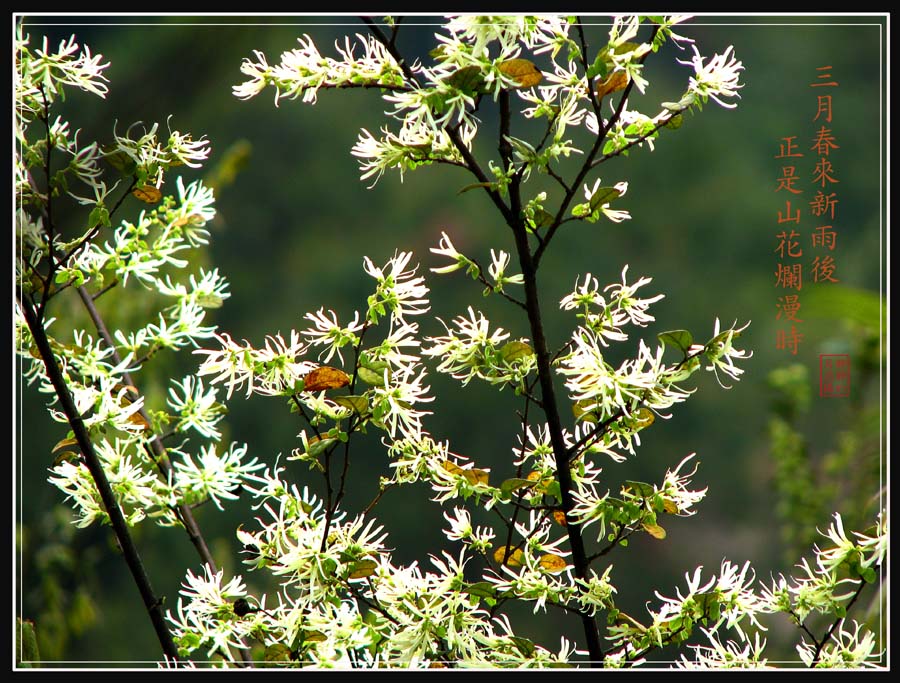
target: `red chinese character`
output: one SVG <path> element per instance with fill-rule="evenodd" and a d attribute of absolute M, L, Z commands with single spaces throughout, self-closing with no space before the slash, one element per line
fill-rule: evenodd
<path fill-rule="evenodd" d="M 820 226 L 816 228 L 812 235 L 812 244 L 813 248 L 820 247 L 825 247 L 832 251 L 834 250 L 836 243 L 836 234 L 833 230 L 831 225 L 826 226 Z"/>
<path fill-rule="evenodd" d="M 794 136 L 781 138 L 786 142 L 779 145 L 780 151 L 779 155 L 778 155 L 773 158 L 798 157 L 802 157 L 803 153 L 795 153 L 796 147 L 793 141 L 797 138 Z"/>
<path fill-rule="evenodd" d="M 820 397 L 846 397 L 850 395 L 851 371 L 850 356 L 845 354 L 821 354 L 820 359 Z"/>
<path fill-rule="evenodd" d="M 814 200 L 809 202 L 811 208 L 811 212 L 818 217 L 829 211 L 831 219 L 834 220 L 835 216 L 835 207 L 838 202 L 836 193 L 833 192 L 827 195 L 818 190 Z"/>
<path fill-rule="evenodd" d="M 817 133 L 813 144 L 810 149 L 815 149 L 820 156 L 829 156 L 830 150 L 839 148 L 835 141 L 837 139 L 832 135 L 832 131 L 824 126 L 822 126 Z"/>
<path fill-rule="evenodd" d="M 778 223 L 793 222 L 800 223 L 800 217 L 801 213 L 799 207 L 793 215 L 791 215 L 791 204 L 789 200 L 786 200 L 785 212 L 783 213 L 779 209 L 778 216 Z"/>
<path fill-rule="evenodd" d="M 775 192 L 785 189 L 794 194 L 800 194 L 803 190 L 794 189 L 793 185 L 800 177 L 795 175 L 795 166 L 788 166 L 786 167 L 782 167 L 782 176 L 778 180 L 778 186 L 775 190 Z"/>
<path fill-rule="evenodd" d="M 776 316 L 776 320 L 780 319 L 784 315 L 785 320 L 800 322 L 804 321 L 796 317 L 801 306 L 798 295 L 786 295 L 783 297 L 778 297 L 776 306 L 779 310 Z"/>
<path fill-rule="evenodd" d="M 839 83 L 835 81 L 828 81 L 832 77 L 830 73 L 821 73 L 817 78 L 818 81 L 825 81 L 827 82 L 819 82 L 810 84 L 810 87 L 835 87 L 839 85 Z M 825 72 L 831 69 L 831 66 L 825 66 L 821 67 L 817 67 L 817 71 Z"/>
<path fill-rule="evenodd" d="M 784 289 L 794 289 L 798 291 L 802 289 L 802 264 L 794 264 L 789 266 L 779 263 L 776 273 L 776 282 L 775 287 L 780 286 Z"/>
<path fill-rule="evenodd" d="M 820 115 L 825 115 L 825 121 L 829 123 L 832 121 L 832 97 L 829 95 L 819 95 L 818 99 L 816 117 L 812 120 L 815 121 L 819 119 Z"/>
<path fill-rule="evenodd" d="M 803 339 L 804 335 L 798 332 L 795 326 L 792 324 L 790 332 L 788 335 L 784 330 L 778 330 L 776 337 L 776 349 L 780 350 L 789 349 L 793 355 L 797 355 L 800 343 Z"/>
<path fill-rule="evenodd" d="M 833 277 L 833 273 L 835 269 L 834 261 L 831 256 L 826 256 L 822 258 L 816 257 L 812 264 L 814 278 L 814 282 L 840 282 Z"/>
<path fill-rule="evenodd" d="M 775 236 L 781 241 L 774 251 L 778 252 L 781 258 L 785 258 L 785 250 L 789 257 L 796 258 L 802 256 L 802 250 L 799 241 L 793 240 L 800 234 L 792 230 L 789 235 L 784 231 Z"/>
<path fill-rule="evenodd" d="M 813 173 L 813 183 L 821 181 L 822 188 L 827 181 L 833 184 L 840 182 L 829 174 L 833 171 L 833 167 L 831 163 L 828 159 L 823 157 L 817 164 Z"/>

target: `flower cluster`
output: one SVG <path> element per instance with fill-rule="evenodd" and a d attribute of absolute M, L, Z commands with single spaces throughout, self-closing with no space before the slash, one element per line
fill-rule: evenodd
<path fill-rule="evenodd" d="M 501 328 L 491 331 L 489 321 L 483 314 L 468 307 L 468 317 L 459 316 L 452 321 L 452 327 L 442 322 L 447 332 L 444 336 L 427 338 L 433 345 L 422 350 L 425 355 L 442 359 L 437 367 L 438 371 L 447 373 L 466 384 L 474 377 L 502 386 L 508 384 L 518 385 L 536 366 L 534 352 L 524 339 L 508 341 L 510 334 Z"/>
<path fill-rule="evenodd" d="M 378 177 L 393 167 L 402 172 L 435 162 L 462 165 L 469 154 L 481 120 L 474 114 L 483 96 L 498 98 L 503 91 L 514 91 L 524 104 L 521 113 L 528 118 L 547 117 L 549 132 L 539 147 L 513 135 L 506 138 L 515 153 L 514 171 L 528 178 L 534 170 L 545 172 L 555 160 L 585 151 L 568 137 L 569 132 L 583 126 L 596 135 L 598 130 L 597 103 L 605 94 L 604 85 L 616 79 L 633 84 L 643 94 L 649 85 L 643 74 L 643 60 L 650 51 L 656 51 L 667 41 L 694 42 L 673 32 L 671 27 L 684 21 L 685 16 L 653 17 L 657 27 L 652 41 L 639 40 L 642 19 L 636 16 L 615 16 L 599 59 L 585 71 L 579 43 L 570 33 L 574 19 L 555 15 L 474 16 L 467 15 L 450 18 L 443 32 L 434 34 L 439 47 L 430 53 L 432 64 L 416 61 L 399 64 L 392 45 L 369 35 L 335 44 L 338 58 L 323 56 L 307 34 L 299 38 L 300 48 L 282 53 L 280 63 L 272 67 L 259 50 L 240 67 L 248 80 L 234 88 L 234 95 L 247 100 L 270 86 L 275 89 L 275 100 L 300 98 L 314 104 L 321 88 L 380 87 L 383 100 L 392 108 L 386 113 L 401 124 L 397 131 L 384 127 L 380 138 L 363 129 L 352 153 L 359 158 L 363 178 Z M 739 64 L 728 51 L 705 62 L 693 44 L 695 73 L 690 79 L 681 102 L 672 106 L 677 112 L 701 104 L 711 97 L 725 106 L 737 95 Z M 604 153 L 610 153 L 656 136 L 659 128 L 674 115 L 668 108 L 652 118 L 624 107 L 615 121 Z M 627 212 L 609 209 L 609 202 L 593 202 L 596 192 L 588 190 L 588 211 L 574 214 L 594 221 L 602 214 L 615 221 L 629 217 Z M 549 66 L 542 70 L 522 54 L 549 55 Z M 616 197 L 625 193 L 625 184 L 616 185 Z"/>

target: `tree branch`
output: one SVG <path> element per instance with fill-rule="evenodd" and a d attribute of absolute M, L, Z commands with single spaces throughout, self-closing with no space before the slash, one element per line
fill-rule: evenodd
<path fill-rule="evenodd" d="M 156 597 L 123 515 L 108 481 L 83 420 L 74 403 L 43 327 L 37 317 L 33 302 L 23 301 L 17 297 L 21 310 L 30 330 L 58 399 L 80 449 L 85 463 L 94 481 L 121 550 L 144 603 L 165 656 L 174 661 L 179 661 L 179 655 L 164 617 L 161 598 Z"/>

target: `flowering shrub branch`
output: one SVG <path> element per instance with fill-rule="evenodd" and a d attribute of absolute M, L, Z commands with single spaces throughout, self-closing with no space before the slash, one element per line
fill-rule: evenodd
<path fill-rule="evenodd" d="M 624 179 L 604 186 L 594 172 L 603 161 L 652 144 L 709 100 L 733 108 L 743 67 L 731 52 L 704 58 L 692 40 L 673 32 L 687 17 L 615 17 L 600 47 L 592 50 L 578 17 L 461 17 L 449 18 L 427 59 L 407 59 L 397 46 L 402 21 L 388 18 L 389 35 L 373 18 L 362 18 L 369 32 L 336 43 L 337 57 L 325 57 L 307 35 L 273 67 L 259 50 L 243 62 L 235 96 L 246 100 L 272 87 L 276 105 L 284 98 L 314 104 L 321 90 L 378 89 L 389 110 L 380 137 L 363 129 L 354 148 L 363 181 L 440 162 L 465 169 L 499 212 L 515 243 L 515 255 L 492 248 L 489 267 L 455 247 L 446 232 L 432 252 L 449 261 L 430 270 L 439 276 L 461 271 L 523 312 L 529 336 L 513 336 L 472 306 L 443 325 L 444 335 L 423 336 L 418 320 L 430 312 L 429 286 L 412 252 L 398 251 L 383 264 L 362 258 L 371 293 L 349 316 L 322 307 L 304 316 L 306 328 L 267 336 L 259 348 L 204 323 L 206 310 L 223 304 L 227 285 L 215 270 L 173 279 L 188 263 L 181 252 L 206 245 L 214 197 L 202 184 L 177 182 L 177 198 L 160 192 L 172 166 L 201 164 L 209 143 L 175 131 L 162 143 L 155 127 L 81 149 L 63 124 L 51 127 L 46 97 L 68 83 L 102 96 L 106 88 L 88 51 L 71 66 L 72 44 L 63 44 L 57 57 L 33 56 L 19 38 L 20 82 L 16 82 L 20 252 L 16 271 L 22 292 L 17 328 L 20 354 L 38 345 L 26 377 L 64 406 L 50 415 L 71 425 L 80 452 L 57 460 L 49 478 L 72 502 L 80 525 L 109 521 L 127 540 L 129 527 L 146 520 L 185 527 L 200 552 L 203 566 L 186 571 L 180 595 L 159 631 L 168 664 L 195 657 L 281 666 L 347 667 L 636 666 L 664 645 L 688 645 L 696 656 L 678 661 L 684 667 L 765 666 L 764 614 L 785 613 L 804 633 L 797 655 L 808 666 L 866 666 L 878 655 L 873 634 L 860 624 L 846 629 L 846 612 L 883 567 L 888 520 L 850 540 L 838 515 L 827 533 L 830 545 L 793 575 L 759 588 L 752 567 L 723 560 L 718 574 L 706 579 L 701 566 L 686 576 L 687 585 L 640 620 L 620 610 L 610 556 L 638 532 L 663 540 L 665 515 L 691 517 L 708 491 L 694 487 L 693 453 L 665 471 L 658 483 L 627 480 L 615 493 L 605 485 L 601 467 L 625 467 L 641 443 L 640 434 L 693 394 L 687 383 L 700 368 L 737 382 L 750 353 L 735 346 L 746 326 L 714 324 L 711 338 L 697 343 L 687 329 L 662 332 L 653 347 L 640 338 L 636 355 L 613 367 L 608 351 L 655 320 L 649 309 L 664 297 L 642 293 L 652 278 L 628 276 L 605 287 L 589 272 L 557 304 L 573 318 L 570 334 L 555 347 L 544 324 L 538 273 L 549 246 L 563 224 L 631 219 L 616 203 L 629 189 Z M 505 479 L 429 432 L 428 364 L 466 385 L 477 379 L 516 395 L 518 436 Z M 225 401 L 256 394 L 281 401 L 303 423 L 288 459 L 306 463 L 322 494 L 286 478 L 284 466 L 247 458 L 248 445 L 218 446 Z M 418 483 L 444 508 L 445 536 L 455 549 L 428 557 L 428 565 L 398 563 L 373 512 L 389 491 Z M 237 530 L 246 571 L 269 575 L 277 590 L 250 590 L 242 577 L 217 570 L 189 509 L 208 500 L 221 509 L 239 487 L 253 495 L 256 518 Z M 683 96 L 651 116 L 628 107 L 631 91 L 650 92 L 643 63 L 668 41 L 693 51 Z M 196 373 L 172 382 L 165 411 L 148 410 L 131 377 L 159 352 L 190 346 L 198 363 Z M 514 602 L 564 611 L 582 624 L 583 642 L 547 647 L 517 634 L 506 609 Z M 132 280 L 128 296 L 158 296 L 169 302 L 142 328 L 110 334 L 93 302 Z M 73 344 L 47 337 L 46 304 L 69 286 L 79 292 L 103 343 L 76 329 Z M 374 435 L 385 448 L 388 466 L 367 504 L 346 497 L 352 446 Z M 52 220 L 55 193 L 92 207 L 85 232 L 64 240 Z M 494 101 L 499 115 L 495 157 L 477 159 L 473 143 L 483 126 L 478 112 Z M 129 194 L 154 207 L 114 228 L 112 220 Z M 117 169 L 128 189 L 112 204 L 100 159 Z M 552 178 L 561 196 L 532 191 L 530 181 L 542 173 Z M 521 137 L 522 121 L 543 118 L 547 126 L 535 140 Z M 50 150 L 73 157 L 63 176 L 54 175 Z M 28 124 L 37 117 L 46 123 L 42 140 L 28 138 Z M 577 154 L 583 160 L 571 180 L 559 162 Z M 90 190 L 87 198 L 69 191 L 66 172 Z M 819 637 L 810 614 L 835 616 Z M 472 509 L 493 514 L 492 524 L 474 524 Z M 42 166 L 48 187 L 41 191 L 30 174 Z M 184 441 L 166 450 L 161 437 L 178 434 Z M 57 74 L 52 86 L 36 85 L 47 70 Z M 688 642 L 702 633 L 709 645 Z"/>

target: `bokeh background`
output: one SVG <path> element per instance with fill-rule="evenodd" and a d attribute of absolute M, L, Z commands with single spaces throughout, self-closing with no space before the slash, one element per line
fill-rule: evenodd
<path fill-rule="evenodd" d="M 552 349 L 565 340 L 573 320 L 556 306 L 581 273 L 592 272 L 602 283 L 618 281 L 622 268 L 654 279 L 643 292 L 667 294 L 653 309 L 657 322 L 639 335 L 653 346 L 657 332 L 685 327 L 700 341 L 712 336 L 714 320 L 752 322 L 737 344 L 754 352 L 742 381 L 725 392 L 710 373 L 697 374 L 695 396 L 641 434 L 642 448 L 623 465 L 604 464 L 614 492 L 623 479 L 659 482 L 666 470 L 694 451 L 701 464 L 694 482 L 710 489 L 695 518 L 667 519 L 664 542 L 641 533 L 609 557 L 621 607 L 639 618 L 655 590 L 670 596 L 697 564 L 715 572 L 723 559 L 752 562 L 761 580 L 791 567 L 839 509 L 851 528 L 864 528 L 877 512 L 883 476 L 885 416 L 881 408 L 884 300 L 884 17 L 701 16 L 680 28 L 707 56 L 731 46 L 745 67 L 739 107 L 730 111 L 711 102 L 676 131 L 663 131 L 653 152 L 643 147 L 599 167 L 605 185 L 627 179 L 630 190 L 619 204 L 633 215 L 629 222 L 564 225 L 541 267 L 540 290 Z M 34 46 L 46 35 L 52 44 L 72 34 L 109 60 L 110 92 L 104 101 L 72 91 L 64 112 L 89 137 L 104 140 L 138 120 L 207 135 L 213 150 L 206 169 L 185 175 L 203 177 L 216 186 L 218 214 L 203 263 L 217 267 L 230 280 L 232 297 L 212 315 L 220 330 L 259 345 L 267 334 L 305 328 L 303 314 L 325 305 L 345 319 L 364 307 L 370 281 L 361 268 L 364 254 L 382 263 L 398 249 L 414 251 L 424 270 L 440 263 L 429 251 L 445 230 L 460 249 L 487 263 L 491 246 L 513 251 L 512 239 L 482 192 L 457 192 L 472 180 L 460 169 L 433 166 L 400 176 L 390 172 L 369 190 L 350 151 L 360 128 L 378 131 L 386 105 L 374 91 L 321 92 L 316 106 L 285 100 L 274 107 L 272 90 L 246 102 L 232 96 L 242 59 L 261 49 L 272 65 L 305 32 L 329 55 L 336 37 L 366 31 L 355 17 L 32 17 L 25 18 Z M 76 530 L 57 490 L 46 482 L 51 448 L 66 432 L 46 415 L 43 397 L 27 386 L 19 398 L 22 418 L 17 435 L 18 501 L 16 602 L 19 614 L 35 621 L 44 658 L 72 665 L 156 661 L 158 647 L 129 576 L 106 529 Z M 827 65 L 835 78 L 833 131 L 840 146 L 831 156 L 838 180 L 836 284 L 813 284 L 809 272 L 800 296 L 803 340 L 797 354 L 776 349 L 776 316 L 777 216 L 785 194 L 776 192 L 781 138 L 794 135 L 808 149 L 814 132 L 816 68 Z M 518 428 L 514 396 L 474 383 L 465 388 L 433 372 L 434 414 L 425 424 L 431 433 L 506 479 Z M 425 486 L 390 491 L 377 509 L 398 561 L 420 561 L 444 548 L 442 507 L 428 502 Z M 250 444 L 252 455 L 270 464 L 293 449 L 301 427 L 277 400 L 233 398 L 224 438 Z M 185 571 L 199 566 L 183 532 L 140 525 L 134 533 L 156 590 L 173 606 Z M 448 320 L 473 305 L 516 336 L 528 336 L 527 321 L 500 298 L 482 299 L 478 285 L 459 275 L 431 278 L 433 314 Z M 629 104 L 653 115 L 661 101 L 677 100 L 691 71 L 675 61 L 691 56 L 670 46 L 645 62 L 651 87 Z M 250 500 L 240 500 L 223 514 L 210 506 L 196 512 L 218 561 L 229 575 L 241 570 L 234 528 L 251 520 Z M 369 501 L 389 463 L 376 438 L 355 451 L 347 507 L 355 513 Z M 555 650 L 561 634 L 581 640 L 580 626 L 557 611 L 538 615 L 524 608 L 511 612 L 518 631 Z M 851 398 L 818 398 L 818 358 L 821 353 L 850 353 L 854 372 Z M 398 44 L 407 55 L 426 56 L 441 19 L 423 16 L 407 19 Z M 166 375 L 178 377 L 196 367 L 197 359 L 186 351 L 160 358 L 145 390 L 160 406 Z M 496 155 L 495 112 L 486 101 L 476 150 L 483 160 Z M 797 630 L 777 619 L 768 635 L 774 658 L 794 659 L 790 644 Z M 812 197 L 812 151 L 799 162 L 801 206 Z M 609 20 L 587 16 L 589 45 L 603 45 Z M 301 463 L 287 464 L 296 481 L 322 487 Z M 806 250 L 814 219 L 805 211 L 800 233 Z M 425 335 L 441 333 L 440 323 L 430 317 L 420 321 Z M 879 612 L 870 592 L 863 607 L 877 624 Z M 262 576 L 244 575 L 252 590 L 267 589 Z M 120 297 L 119 321 L 137 316 Z"/>

